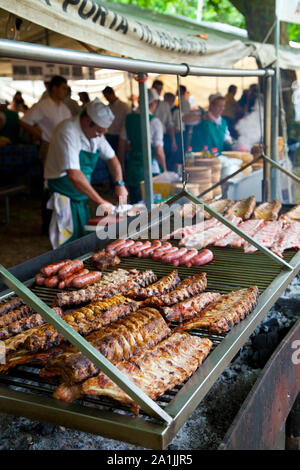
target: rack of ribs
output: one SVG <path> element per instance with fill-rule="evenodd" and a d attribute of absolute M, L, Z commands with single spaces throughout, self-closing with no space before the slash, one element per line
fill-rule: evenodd
<path fill-rule="evenodd" d="M 0 329 L 0 341 L 5 340 L 22 332 L 44 324 L 46 323 L 42 316 L 36 313 L 29 316 L 16 321 L 11 323 Z"/>
<path fill-rule="evenodd" d="M 165 294 L 174 289 L 180 281 L 180 278 L 177 270 L 173 270 L 171 273 L 165 276 L 153 284 L 146 287 L 133 287 L 128 294 L 129 297 L 144 299 L 155 296 Z"/>
<path fill-rule="evenodd" d="M 13 310 L 11 310 L 1 316 L 0 317 L 0 329 L 8 325 L 25 317 L 27 317 L 31 315 L 34 311 L 33 310 L 30 306 L 26 305 L 23 305 L 18 308 Z"/>
<path fill-rule="evenodd" d="M 104 298 L 107 298 L 119 293 L 126 293 L 131 289 L 146 286 L 156 281 L 157 277 L 152 270 L 148 270 L 141 272 L 134 270 L 129 271 L 121 269 L 118 269 L 110 273 L 104 274 L 99 282 L 97 282 L 90 286 L 74 291 L 66 291 L 58 293 L 56 299 L 55 304 L 61 307 L 66 306 L 83 304 L 95 300 L 100 300 Z"/>
<path fill-rule="evenodd" d="M 217 293 L 209 292 L 205 292 L 197 295 L 193 297 L 178 303 L 172 306 L 160 307 L 165 317 L 169 321 L 175 321 L 182 322 L 191 318 L 198 315 L 207 305 L 221 298 L 221 294 Z"/>
<path fill-rule="evenodd" d="M 108 299 L 92 303 L 73 312 L 62 317 L 65 322 L 71 326 L 76 331 L 82 335 L 86 335 L 125 316 L 139 308 L 139 303 L 131 299 L 128 299 L 121 295 L 116 295 Z M 35 352 L 48 349 L 58 345 L 65 341 L 64 336 L 60 333 L 50 324 L 46 324 L 32 333 L 25 341 L 24 347 L 30 351 Z"/>
<path fill-rule="evenodd" d="M 202 274 L 190 276 L 180 282 L 179 283 L 174 290 L 165 294 L 158 296 L 154 296 L 149 298 L 144 301 L 143 305 L 151 305 L 155 307 L 165 306 L 169 305 L 173 305 L 180 301 L 187 299 L 205 290 L 207 285 L 206 273 L 200 273 Z"/>
<path fill-rule="evenodd" d="M 283 230 L 280 232 L 279 236 L 272 246 L 271 245 L 271 250 L 276 254 L 281 257 L 283 257 L 283 252 L 288 249 L 300 249 L 300 222 L 295 221 L 288 224 L 284 226 Z"/>
<path fill-rule="evenodd" d="M 150 308 L 145 309 L 141 309 L 125 318 L 103 328 L 99 331 L 93 333 L 86 337 L 87 341 L 110 361 L 116 363 L 123 360 L 127 360 L 134 355 L 138 354 L 146 348 L 152 347 L 172 333 L 165 321 L 157 310 Z M 56 376 L 61 376 L 64 382 L 71 383 L 77 383 L 97 374 L 99 370 L 94 364 L 74 347 L 70 345 L 65 352 L 51 360 L 47 363 L 45 368 L 40 371 L 40 375 L 45 378 Z"/>
<path fill-rule="evenodd" d="M 124 374 L 136 385 L 153 400 L 156 400 L 166 392 L 172 389 L 186 380 L 193 374 L 202 363 L 209 353 L 213 343 L 207 338 L 201 338 L 184 333 L 175 333 L 151 349 L 144 352 L 138 356 L 132 357 L 130 361 L 121 362 L 116 365 L 120 371 Z M 57 388 L 54 394 L 55 398 L 67 401 L 72 401 L 82 395 L 102 395 L 110 397 L 124 404 L 129 405 L 134 413 L 138 416 L 139 410 L 139 405 L 135 402 L 110 379 L 104 373 L 100 372 L 96 377 L 86 380 L 83 384 L 72 389 L 63 384 Z"/>
<path fill-rule="evenodd" d="M 234 232 L 232 230 L 228 235 L 214 243 L 214 246 L 221 247 L 230 246 L 233 248 L 240 248 L 245 244 L 246 240 Z M 239 227 L 243 232 L 252 237 L 264 224 L 264 220 L 260 219 L 251 219 L 240 223 Z"/>
<path fill-rule="evenodd" d="M 255 234 L 253 238 L 255 240 L 266 248 L 270 248 L 278 237 L 282 229 L 282 219 L 277 221 L 264 221 L 263 225 Z M 244 245 L 244 253 L 254 253 L 258 249 L 247 241 Z"/>
<path fill-rule="evenodd" d="M 242 320 L 255 308 L 259 295 L 257 286 L 252 286 L 249 288 L 235 291 L 222 295 L 220 299 L 210 304 L 201 312 L 200 316 L 186 321 L 176 328 L 176 331 L 183 331 L 198 328 L 205 328 L 211 333 L 221 333 L 229 331 L 231 327 L 238 323 Z"/>

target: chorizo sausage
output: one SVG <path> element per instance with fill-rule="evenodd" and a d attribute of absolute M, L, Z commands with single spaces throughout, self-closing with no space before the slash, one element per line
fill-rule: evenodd
<path fill-rule="evenodd" d="M 46 277 L 41 273 L 37 273 L 39 274 L 36 274 L 35 279 L 35 284 L 39 286 L 40 286 L 44 285 Z"/>
<path fill-rule="evenodd" d="M 56 263 L 43 266 L 40 271 L 42 272 L 40 273 L 46 277 L 49 277 L 54 275 L 65 265 L 71 261 L 70 259 L 66 259 Z"/>
<path fill-rule="evenodd" d="M 113 251 L 119 246 L 125 243 L 125 241 L 124 239 L 120 239 L 118 240 L 117 240 L 111 243 L 106 246 L 105 251 L 109 252 Z"/>
<path fill-rule="evenodd" d="M 172 256 L 179 251 L 179 248 L 177 247 L 173 247 L 173 248 L 169 250 L 161 256 L 160 261 L 164 263 L 170 263 L 172 260 Z"/>
<path fill-rule="evenodd" d="M 194 256 L 190 262 L 192 266 L 197 266 L 206 264 L 212 261 L 213 257 L 214 257 L 212 251 L 208 249 L 202 249 L 195 257 Z"/>
<path fill-rule="evenodd" d="M 73 260 L 61 268 L 58 272 L 58 276 L 60 280 L 64 280 L 65 279 L 76 272 L 77 272 L 84 268 L 84 264 L 83 261 L 79 260 Z"/>
<path fill-rule="evenodd" d="M 59 279 L 57 275 L 52 276 L 48 277 L 47 277 L 44 282 L 44 285 L 47 287 L 56 287 L 58 285 L 59 281 Z"/>
<path fill-rule="evenodd" d="M 145 244 L 141 241 L 136 241 L 134 245 L 132 245 L 129 249 L 129 254 L 131 255 L 135 255 L 139 252 L 137 251 Z"/>
<path fill-rule="evenodd" d="M 112 252 L 112 253 L 117 254 L 119 254 L 123 249 L 131 247 L 135 242 L 134 240 L 125 240 L 124 243 L 115 248 Z"/>
<path fill-rule="evenodd" d="M 87 274 L 76 276 L 72 281 L 71 286 L 76 288 L 80 288 L 85 287 L 96 282 L 101 279 L 102 273 L 99 271 L 91 271 Z"/>
<path fill-rule="evenodd" d="M 179 265 L 188 265 L 185 263 L 189 263 L 193 258 L 194 257 L 198 254 L 198 250 L 194 249 L 189 249 L 184 255 L 180 257 L 178 261 L 179 261 Z"/>
<path fill-rule="evenodd" d="M 88 269 L 83 269 L 73 274 L 65 279 L 60 281 L 57 288 L 62 289 L 69 287 L 71 284 L 73 279 L 77 276 L 90 273 Z"/>

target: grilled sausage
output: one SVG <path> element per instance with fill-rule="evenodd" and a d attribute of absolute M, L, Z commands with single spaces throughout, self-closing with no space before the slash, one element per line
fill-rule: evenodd
<path fill-rule="evenodd" d="M 39 274 L 36 274 L 35 279 L 35 284 L 39 286 L 43 286 L 45 282 L 46 277 L 41 273 L 37 273 Z"/>
<path fill-rule="evenodd" d="M 91 271 L 87 274 L 76 276 L 72 281 L 71 286 L 76 288 L 80 288 L 85 287 L 96 282 L 101 279 L 102 273 L 99 271 Z"/>
<path fill-rule="evenodd" d="M 59 281 L 59 279 L 57 275 L 52 276 L 48 277 L 47 277 L 44 282 L 44 285 L 47 287 L 56 287 L 58 285 Z"/>
<path fill-rule="evenodd" d="M 68 277 L 76 272 L 77 272 L 84 268 L 84 264 L 83 261 L 79 260 L 73 260 L 67 264 L 58 271 L 58 276 L 60 280 L 64 280 Z"/>
<path fill-rule="evenodd" d="M 160 248 L 154 250 L 154 251 L 151 256 L 153 260 L 159 260 L 163 254 L 164 254 L 168 253 L 166 252 L 173 248 L 172 244 L 168 242 L 164 242 Z"/>
<path fill-rule="evenodd" d="M 73 274 L 65 279 L 60 281 L 58 285 L 59 290 L 60 289 L 63 289 L 69 287 L 71 284 L 73 279 L 78 276 L 81 275 L 90 273 L 88 269 L 83 269 Z"/>
<path fill-rule="evenodd" d="M 189 249 L 191 250 L 188 250 L 186 254 L 185 254 L 181 257 L 180 257 L 178 261 L 179 265 L 187 265 L 193 258 L 194 257 L 198 254 L 198 250 L 194 249 Z"/>
<path fill-rule="evenodd" d="M 65 265 L 71 261 L 72 260 L 66 259 L 56 263 L 43 266 L 40 271 L 42 272 L 40 273 L 46 277 L 49 277 L 54 275 Z"/>
<path fill-rule="evenodd" d="M 192 266 L 196 266 L 203 265 L 208 263 L 213 260 L 213 255 L 212 251 L 208 249 L 203 249 L 205 250 L 202 250 L 194 257 L 192 259 L 187 265 L 188 267 Z"/>
<path fill-rule="evenodd" d="M 131 255 L 135 255 L 137 254 L 139 249 L 141 249 L 141 247 L 145 244 L 141 241 L 136 241 L 134 245 L 132 245 L 129 249 L 129 254 Z"/>
<path fill-rule="evenodd" d="M 150 241 L 146 241 L 145 243 L 144 241 L 143 247 L 140 248 L 137 254 L 138 257 L 141 258 L 148 257 L 150 253 L 152 253 L 156 248 L 153 247 L 151 242 Z"/>
<path fill-rule="evenodd" d="M 172 260 L 172 256 L 174 256 L 179 250 L 179 248 L 177 247 L 173 247 L 164 254 L 161 256 L 160 261 L 164 263 L 170 263 Z"/>
<path fill-rule="evenodd" d="M 113 251 L 119 246 L 125 243 L 125 241 L 124 239 L 120 239 L 118 240 L 117 240 L 113 242 L 106 246 L 105 251 L 109 252 Z"/>

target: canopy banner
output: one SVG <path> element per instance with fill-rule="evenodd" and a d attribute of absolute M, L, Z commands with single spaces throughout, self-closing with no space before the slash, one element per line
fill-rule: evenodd
<path fill-rule="evenodd" d="M 276 9 L 277 17 L 278 17 L 280 21 L 292 23 L 300 24 L 300 0 L 277 0 L 276 2 L 277 6 Z"/>
<path fill-rule="evenodd" d="M 250 55 L 254 50 L 253 46 L 246 44 L 234 35 L 228 37 L 224 35 L 206 34 L 206 30 L 198 23 L 192 20 L 164 15 L 136 7 L 114 3 L 100 2 L 100 0 L 9 0 L 0 0 L 0 7 L 20 17 L 63 35 L 117 54 L 138 59 L 174 63 L 187 63 L 191 65 L 227 67 L 231 66 L 243 57 Z"/>

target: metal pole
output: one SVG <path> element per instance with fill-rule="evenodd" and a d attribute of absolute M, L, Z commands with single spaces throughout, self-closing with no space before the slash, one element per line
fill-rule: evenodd
<path fill-rule="evenodd" d="M 264 81 L 264 106 L 265 110 L 264 113 L 264 151 L 267 155 L 271 155 L 271 109 L 272 85 L 272 81 L 271 77 L 266 77 Z M 263 171 L 262 194 L 262 198 L 264 202 L 270 201 L 270 166 L 264 159 Z"/>
<path fill-rule="evenodd" d="M 141 119 L 142 145 L 143 156 L 144 172 L 144 182 L 145 194 L 146 206 L 149 213 L 152 207 L 153 199 L 152 169 L 151 141 L 150 136 L 149 108 L 147 86 L 146 87 L 147 79 L 147 75 L 143 73 L 138 73 L 139 85 L 139 97 L 140 101 L 139 104 Z"/>
<path fill-rule="evenodd" d="M 279 54 L 280 32 L 280 22 L 277 15 L 277 9 L 276 12 L 276 17 L 275 19 L 276 23 L 275 27 L 274 40 L 275 50 L 276 54 L 275 73 L 273 77 L 272 90 L 272 110 L 271 117 L 272 115 L 271 128 L 272 128 L 271 135 L 272 135 L 271 152 L 272 159 L 276 162 L 280 161 L 279 160 L 278 146 L 279 124 L 279 105 L 280 107 L 279 98 L 279 75 L 280 71 L 278 58 Z M 278 174 L 273 167 L 271 170 L 271 199 L 281 199 L 281 195 L 279 195 L 279 181 Z"/>
<path fill-rule="evenodd" d="M 107 56 L 94 53 L 81 52 L 67 49 L 50 47 L 18 41 L 0 39 L 0 57 L 17 58 L 24 60 L 40 61 L 59 64 L 81 65 L 81 66 L 105 68 L 117 70 L 122 70 L 131 72 L 135 74 L 141 72 L 178 75 L 211 76 L 219 76 L 236 77 L 240 76 L 255 77 L 261 77 L 274 74 L 273 69 L 261 69 L 257 70 L 253 69 L 232 69 L 201 67 L 184 64 L 171 64 L 159 62 L 147 61 Z"/>

